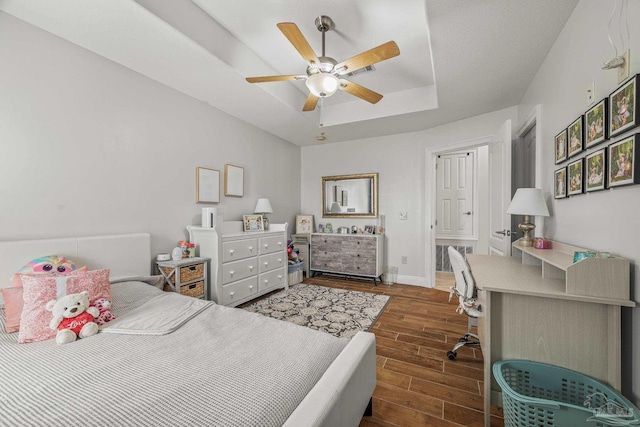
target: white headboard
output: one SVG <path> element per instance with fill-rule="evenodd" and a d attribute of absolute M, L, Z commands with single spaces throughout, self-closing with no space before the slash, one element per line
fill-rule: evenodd
<path fill-rule="evenodd" d="M 50 255 L 57 255 L 64 256 L 75 262 L 78 267 L 86 265 L 90 270 L 105 268 L 109 268 L 111 278 L 129 276 L 142 276 L 149 275 L 151 268 L 150 237 L 148 233 L 76 237 L 38 240 L 8 241 L 0 242 L 0 287 L 7 287 L 14 273 L 34 258 Z M 0 304 L 2 299 L 0 294 Z"/>

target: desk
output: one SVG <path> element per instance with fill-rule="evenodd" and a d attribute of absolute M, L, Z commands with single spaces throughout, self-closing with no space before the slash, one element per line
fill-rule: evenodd
<path fill-rule="evenodd" d="M 573 264 L 572 257 L 573 249 L 581 249 L 555 242 L 553 250 L 538 250 L 514 246 L 514 257 L 506 257 L 483 255 L 466 255 L 475 281 L 482 312 L 478 320 L 478 329 L 484 360 L 485 425 L 489 426 L 491 403 L 500 404 L 500 389 L 492 378 L 492 366 L 494 362 L 505 359 L 524 359 L 557 365 L 577 371 L 608 384 L 617 390 L 621 388 L 621 306 L 634 307 L 636 302 L 629 300 L 629 261 L 621 258 L 589 258 Z M 586 275 L 585 271 L 591 271 L 591 276 Z"/>

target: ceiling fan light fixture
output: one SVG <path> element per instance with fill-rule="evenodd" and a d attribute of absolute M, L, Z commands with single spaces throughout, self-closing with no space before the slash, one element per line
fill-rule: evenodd
<path fill-rule="evenodd" d="M 332 96 L 337 91 L 340 86 L 340 80 L 334 75 L 326 73 L 318 73 L 310 76 L 306 81 L 306 85 L 310 91 L 314 96 L 322 98 Z"/>

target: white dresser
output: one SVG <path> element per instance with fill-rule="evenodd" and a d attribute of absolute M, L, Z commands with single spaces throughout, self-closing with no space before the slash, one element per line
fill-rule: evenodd
<path fill-rule="evenodd" d="M 312 275 L 316 272 L 323 272 L 341 274 L 348 276 L 360 276 L 374 279 L 374 283 L 381 278 L 383 271 L 383 253 L 384 235 L 343 234 L 321 233 L 312 233 L 311 238 L 311 257 L 310 268 Z"/>
<path fill-rule="evenodd" d="M 287 255 L 287 224 L 271 224 L 268 231 L 242 232 L 242 221 L 228 221 L 222 223 L 222 227 L 205 228 L 198 226 L 187 226 L 191 242 L 196 244 L 196 249 L 201 257 L 210 258 L 210 299 L 221 305 L 236 306 L 264 294 L 280 288 L 288 288 Z"/>

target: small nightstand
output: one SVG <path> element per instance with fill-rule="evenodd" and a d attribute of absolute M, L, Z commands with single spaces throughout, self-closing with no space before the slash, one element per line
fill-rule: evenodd
<path fill-rule="evenodd" d="M 173 291 L 181 293 L 183 295 L 204 299 L 208 299 L 208 279 L 207 275 L 209 258 L 202 258 L 197 257 L 193 258 L 186 258 L 175 261 L 156 261 L 158 270 L 163 277 L 166 283 Z"/>

